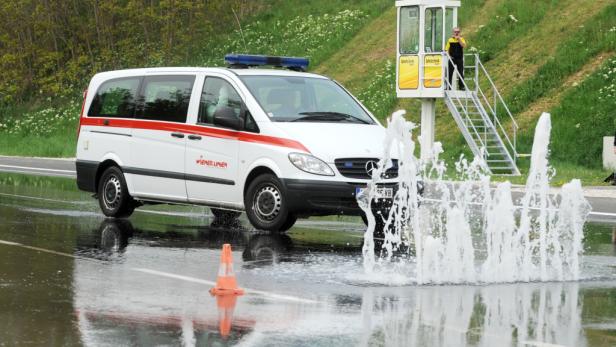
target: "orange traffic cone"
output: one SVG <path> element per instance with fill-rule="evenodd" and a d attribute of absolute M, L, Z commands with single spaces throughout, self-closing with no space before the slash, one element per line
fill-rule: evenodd
<path fill-rule="evenodd" d="M 222 249 L 221 260 L 216 286 L 209 291 L 213 295 L 241 295 L 244 293 L 243 289 L 239 288 L 233 270 L 233 265 L 231 249 L 231 244 L 224 244 Z"/>
<path fill-rule="evenodd" d="M 216 296 L 217 300 L 217 304 L 219 315 L 219 332 L 223 338 L 227 338 L 230 334 L 232 326 L 233 314 L 236 303 L 237 297 L 237 293 L 232 295 L 224 295 Z"/>

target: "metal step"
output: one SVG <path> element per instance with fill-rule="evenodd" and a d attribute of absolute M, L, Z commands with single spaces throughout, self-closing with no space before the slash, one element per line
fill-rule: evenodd
<path fill-rule="evenodd" d="M 446 91 L 445 101 L 449 109 L 470 146 L 475 155 L 481 155 L 481 151 L 480 147 L 485 147 L 483 154 L 485 158 L 486 164 L 492 173 L 511 175 L 517 175 L 519 172 L 515 163 L 505 146 L 503 139 L 499 135 L 491 121 L 492 115 L 488 114 L 487 107 L 484 107 L 478 97 L 474 93 L 463 91 Z"/>
<path fill-rule="evenodd" d="M 499 133 L 503 129 L 497 129 L 493 121 L 499 118 L 497 114 L 491 113 L 497 111 L 499 107 L 506 109 L 509 118 L 517 129 L 516 123 L 483 65 L 479 60 L 478 55 L 472 55 L 475 59 L 474 64 L 465 66 L 465 69 L 476 71 L 468 73 L 463 79 L 456 70 L 456 79 L 465 81 L 468 90 L 445 90 L 445 102 L 473 153 L 477 156 L 483 155 L 486 164 L 492 173 L 511 175 L 520 175 L 516 164 L 517 154 L 515 148 L 511 149 L 516 142 L 514 137 L 512 142 L 508 133 Z M 494 95 L 494 101 L 499 103 L 498 108 L 493 105 L 484 105 L 485 99 L 478 95 Z M 486 94 L 479 83 L 480 79 L 490 81 L 490 86 Z"/>

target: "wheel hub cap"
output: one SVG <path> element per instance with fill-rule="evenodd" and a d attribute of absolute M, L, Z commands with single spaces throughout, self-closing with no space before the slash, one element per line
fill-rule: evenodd
<path fill-rule="evenodd" d="M 261 189 L 257 192 L 256 197 L 254 204 L 254 208 L 260 218 L 264 220 L 272 220 L 277 217 L 280 211 L 282 205 L 282 201 L 280 193 L 275 187 L 271 186 L 266 186 Z"/>
<path fill-rule="evenodd" d="M 107 181 L 104 187 L 103 195 L 104 199 L 103 198 L 104 203 L 107 208 L 112 209 L 116 208 L 121 198 L 121 187 L 119 179 L 115 176 L 111 176 Z"/>

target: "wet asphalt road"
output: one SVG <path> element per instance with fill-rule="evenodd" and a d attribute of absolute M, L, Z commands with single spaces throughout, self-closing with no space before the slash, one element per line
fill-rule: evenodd
<path fill-rule="evenodd" d="M 58 177 L 76 178 L 75 159 L 62 159 L 22 157 L 0 156 L 0 172 L 4 172 L 24 174 L 35 175 Z"/>
<path fill-rule="evenodd" d="M 474 286 L 416 286 L 404 266 L 366 275 L 362 269 L 361 251 L 363 226 L 357 218 L 304 220 L 285 235 L 259 233 L 247 227 L 246 221 L 233 225 L 220 225 L 211 219 L 204 208 L 159 206 L 136 212 L 129 220 L 115 221 L 102 218 L 95 202 L 86 194 L 76 191 L 71 181 L 0 174 L 0 346 L 181 346 L 506 346 L 511 345 L 534 346 L 616 346 L 616 249 L 611 241 L 614 226 L 605 224 L 588 225 L 586 235 L 583 280 L 579 282 L 506 284 Z M 225 243 L 232 244 L 235 273 L 246 294 L 231 300 L 219 300 L 209 295 L 219 268 L 220 247 Z"/>
<path fill-rule="evenodd" d="M 16 173 L 23 174 L 56 177 L 76 178 L 74 159 L 39 158 L 33 157 L 22 157 L 0 156 L 0 172 Z M 592 212 L 589 218 L 594 221 L 601 222 L 616 222 L 616 188 L 609 186 L 604 186 L 600 187 L 591 187 L 586 189 L 587 198 L 592 207 Z M 513 197 L 517 199 L 522 198 L 523 186 L 514 187 Z"/>

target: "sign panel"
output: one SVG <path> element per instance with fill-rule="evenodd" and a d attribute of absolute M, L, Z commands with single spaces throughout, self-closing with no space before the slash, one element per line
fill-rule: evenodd
<path fill-rule="evenodd" d="M 442 55 L 438 54 L 439 55 L 425 55 L 424 60 L 424 87 L 429 88 L 439 88 L 442 86 L 443 78 L 443 59 Z"/>
<path fill-rule="evenodd" d="M 412 56 L 401 56 L 399 60 L 399 89 L 417 89 L 419 85 L 419 57 L 414 55 Z"/>

